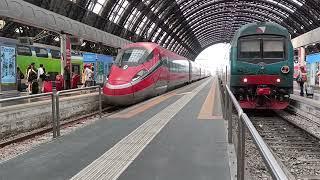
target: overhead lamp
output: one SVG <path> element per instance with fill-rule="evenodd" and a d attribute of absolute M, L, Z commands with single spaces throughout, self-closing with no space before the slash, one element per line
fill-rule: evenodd
<path fill-rule="evenodd" d="M 6 23 L 4 20 L 0 20 L 0 29 L 1 31 L 4 27 Z"/>

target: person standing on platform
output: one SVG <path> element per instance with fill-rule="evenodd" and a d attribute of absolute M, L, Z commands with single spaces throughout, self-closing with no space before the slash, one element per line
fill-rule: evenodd
<path fill-rule="evenodd" d="M 84 72 L 85 74 L 85 87 L 87 87 L 91 86 L 93 78 L 93 72 L 90 67 L 91 66 L 87 65 Z"/>
<path fill-rule="evenodd" d="M 319 85 L 320 87 L 320 69 L 317 73 L 317 76 Z"/>
<path fill-rule="evenodd" d="M 19 67 L 17 67 L 16 77 L 17 81 L 17 90 L 21 92 L 22 91 L 21 80 L 24 79 L 24 75 L 21 71 Z"/>
<path fill-rule="evenodd" d="M 84 88 L 85 86 L 85 78 L 86 80 L 85 74 L 86 64 L 85 64 L 83 69 L 82 72 L 81 77 L 81 81 L 82 85 L 81 88 Z"/>
<path fill-rule="evenodd" d="M 28 82 L 28 86 L 29 94 L 32 94 L 34 92 L 35 94 L 35 90 L 33 86 L 34 81 L 38 80 L 37 79 L 37 73 L 34 66 L 34 63 L 32 63 L 28 68 L 27 78 Z M 35 83 L 37 83 L 36 81 Z"/>
<path fill-rule="evenodd" d="M 27 86 L 27 92 L 30 93 L 31 91 L 31 85 L 32 81 L 30 84 L 29 78 L 30 80 L 29 76 L 29 72 L 31 68 L 31 64 L 30 66 L 29 64 L 26 70 L 26 78 L 27 84 L 26 82 Z"/>
<path fill-rule="evenodd" d="M 94 70 L 95 70 L 93 65 L 91 65 L 92 74 L 91 79 L 92 77 L 91 86 L 95 86 L 96 84 L 94 74 Z"/>
<path fill-rule="evenodd" d="M 66 85 L 65 89 L 70 89 L 71 82 L 70 79 L 70 73 L 69 66 L 65 66 L 64 69 L 64 79 L 66 83 Z"/>
<path fill-rule="evenodd" d="M 298 73 L 297 80 L 297 82 L 300 86 L 300 96 L 304 96 L 304 84 L 307 80 L 307 74 L 305 69 L 304 66 L 300 66 Z"/>
<path fill-rule="evenodd" d="M 39 85 L 39 90 L 41 94 L 43 91 L 43 82 L 45 79 L 45 69 L 43 65 L 44 64 L 40 64 L 40 66 L 38 70 L 38 78 L 37 78 Z"/>

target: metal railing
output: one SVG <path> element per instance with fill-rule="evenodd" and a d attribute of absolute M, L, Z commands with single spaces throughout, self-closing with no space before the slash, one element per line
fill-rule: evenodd
<path fill-rule="evenodd" d="M 58 91 L 58 93 L 53 85 L 53 87 L 52 92 L 25 96 L 15 97 L 3 99 L 0 99 L 0 104 L 2 103 L 19 101 L 21 100 L 32 99 L 36 98 L 43 97 L 51 96 L 52 112 L 52 121 L 53 137 L 55 138 L 59 136 L 60 136 L 60 96 L 64 94 L 70 94 L 68 93 L 78 92 L 86 90 L 97 90 L 98 88 L 99 96 L 99 116 L 101 119 L 102 113 L 102 92 L 101 86 L 94 86 L 82 88 L 66 90 Z"/>
<path fill-rule="evenodd" d="M 93 90 L 98 89 L 99 91 L 99 116 L 101 119 L 102 113 L 102 99 L 101 94 L 102 96 L 101 90 L 101 86 L 90 86 L 92 87 L 88 87 L 76 89 L 65 90 L 59 91 L 58 92 L 54 94 L 55 98 L 55 114 L 56 114 L 54 122 L 56 122 L 56 127 L 53 127 L 53 137 L 60 136 L 60 95 L 76 92 L 78 92 L 86 90 Z M 56 133 L 55 131 L 56 128 Z"/>
<path fill-rule="evenodd" d="M 282 180 L 288 180 L 289 178 L 278 163 L 276 159 L 256 129 L 247 115 L 243 111 L 240 105 L 235 97 L 227 85 L 223 85 L 220 78 L 220 83 L 222 88 L 223 88 L 221 92 L 224 99 L 223 105 L 224 107 L 223 116 L 228 122 L 228 143 L 233 144 L 233 120 L 232 116 L 233 106 L 235 107 L 239 120 L 238 120 L 237 143 L 237 149 L 236 147 L 237 155 L 237 180 L 244 180 L 245 178 L 245 137 L 245 133 L 246 129 L 247 129 L 252 138 L 253 141 L 256 145 L 261 155 L 263 160 L 267 167 L 273 179 Z"/>

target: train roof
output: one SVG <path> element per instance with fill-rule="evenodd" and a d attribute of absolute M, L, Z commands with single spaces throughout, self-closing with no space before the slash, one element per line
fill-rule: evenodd
<path fill-rule="evenodd" d="M 131 43 L 125 46 L 124 47 L 124 48 L 139 47 L 143 47 L 147 49 L 152 51 L 154 48 L 160 47 L 158 44 L 150 42 L 137 42 L 135 43 Z"/>
<path fill-rule="evenodd" d="M 155 50 L 153 49 L 158 48 L 160 49 L 167 54 L 171 56 L 175 57 L 179 59 L 188 59 L 175 53 L 165 48 L 164 48 L 156 43 L 150 42 L 135 42 L 137 43 L 132 43 L 125 46 L 124 45 L 124 49 L 127 48 L 137 47 L 141 47 L 145 48 L 150 51 Z"/>
<path fill-rule="evenodd" d="M 239 38 L 243 36 L 256 35 L 279 35 L 287 37 L 289 39 L 290 39 L 290 35 L 287 29 L 280 25 L 276 23 L 268 22 L 258 22 L 254 23 L 251 23 L 244 25 L 236 31 L 232 42 L 232 46 L 236 46 L 238 44 L 236 43 Z"/>

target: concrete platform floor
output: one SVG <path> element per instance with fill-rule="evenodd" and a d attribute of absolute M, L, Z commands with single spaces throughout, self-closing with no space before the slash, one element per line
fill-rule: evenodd
<path fill-rule="evenodd" d="M 208 78 L 136 105 L 76 131 L 72 133 L 42 145 L 20 156 L 0 164 L 0 179 L 28 179 L 32 180 L 43 179 L 99 179 L 142 180 L 176 180 L 181 179 L 200 180 L 215 179 L 219 180 L 230 179 L 230 172 L 228 162 L 226 132 L 221 110 L 220 96 L 216 79 Z"/>

